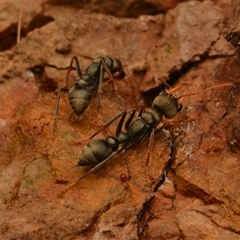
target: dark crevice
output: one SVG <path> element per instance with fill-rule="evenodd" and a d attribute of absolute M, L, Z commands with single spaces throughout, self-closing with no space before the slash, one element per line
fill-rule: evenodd
<path fill-rule="evenodd" d="M 156 15 L 162 13 L 164 13 L 164 11 L 160 11 L 154 4 L 146 2 L 132 2 L 132 3 L 126 11 L 127 13 L 129 13 L 124 16 L 130 18 L 138 17 L 142 15 Z"/>
<path fill-rule="evenodd" d="M 234 47 L 239 48 L 240 46 L 239 41 L 240 37 L 240 33 L 239 29 L 234 30 L 229 28 L 223 30 L 223 35 L 226 40 L 231 43 Z"/>
<path fill-rule="evenodd" d="M 73 7 L 77 9 L 83 9 L 90 13 L 99 13 L 103 14 L 110 15 L 121 18 L 121 17 L 128 18 L 137 18 L 142 15 L 156 15 L 162 13 L 166 13 L 167 9 L 162 8 L 162 10 L 155 4 L 154 4 L 150 2 L 132 1 L 127 4 L 123 0 L 117 1 L 103 1 L 99 4 L 94 5 L 91 1 L 81 0 L 83 1 L 75 1 L 72 0 L 68 1 L 60 1 L 52 3 L 46 3 L 44 4 L 58 6 L 62 7 L 67 6 Z M 117 13 L 116 9 L 118 9 Z"/>
<path fill-rule="evenodd" d="M 190 183 L 189 183 L 180 177 L 175 174 L 175 170 L 172 169 L 172 166 L 176 158 L 177 144 L 177 138 L 178 137 L 173 134 L 171 134 L 171 151 L 169 156 L 169 160 L 164 168 L 162 176 L 159 179 L 154 188 L 152 193 L 143 205 L 141 210 L 140 211 L 137 216 L 138 221 L 139 237 L 141 237 L 143 233 L 144 229 L 146 229 L 146 221 L 150 220 L 149 219 L 147 220 L 144 218 L 149 211 L 150 209 L 151 202 L 155 194 L 158 190 L 164 183 L 167 177 L 169 172 L 170 172 L 173 177 L 173 181 L 175 186 L 176 191 L 180 193 L 182 195 L 188 197 L 192 197 L 200 199 L 207 205 L 210 204 L 221 204 L 223 203 L 219 200 L 215 198 L 197 186 Z"/>
<path fill-rule="evenodd" d="M 176 138 L 173 138 L 171 141 L 171 151 L 170 153 L 168 162 L 167 162 L 165 167 L 164 167 L 162 176 L 160 177 L 155 186 L 152 193 L 143 205 L 140 211 L 137 215 L 138 223 L 138 233 L 140 238 L 143 233 L 143 229 L 145 229 L 144 217 L 147 212 L 149 211 L 149 207 L 153 198 L 155 194 L 158 190 L 164 183 L 170 170 L 173 163 L 175 159 L 176 150 L 176 146 L 175 142 Z"/>
<path fill-rule="evenodd" d="M 39 85 L 39 87 L 40 91 L 47 92 L 55 92 L 58 87 L 57 82 L 54 81 L 54 79 L 48 77 L 46 73 L 45 72 L 44 66 L 35 66 L 34 68 L 30 69 L 31 73 L 32 71 L 34 75 L 38 85 Z"/>
<path fill-rule="evenodd" d="M 177 83 L 180 78 L 194 68 L 197 68 L 198 65 L 204 62 L 208 59 L 226 58 L 226 56 L 209 56 L 209 50 L 207 51 L 198 57 L 200 57 L 200 60 L 198 61 L 190 62 L 183 64 L 182 68 L 169 74 L 169 76 L 167 80 L 167 83 L 171 86 L 172 86 Z M 153 101 L 160 91 L 166 88 L 167 87 L 163 84 L 162 84 L 157 87 L 146 92 L 141 92 L 141 95 L 144 101 L 144 102 L 147 107 L 150 107 Z"/>
<path fill-rule="evenodd" d="M 57 90 L 58 86 L 58 85 L 54 80 L 54 79 L 47 77 L 45 73 L 44 72 L 40 87 L 40 91 L 41 90 L 45 92 L 55 92 Z"/>
<path fill-rule="evenodd" d="M 37 28 L 41 28 L 42 27 L 50 22 L 54 21 L 54 19 L 53 18 L 49 16 L 45 16 L 41 13 L 40 13 L 34 17 L 31 21 L 28 26 L 27 32 L 33 31 L 33 30 Z"/>
<path fill-rule="evenodd" d="M 179 79 L 193 68 L 198 66 L 199 63 L 204 62 L 207 57 L 204 56 L 201 60 L 197 62 L 193 62 L 189 63 L 183 65 L 181 69 L 177 71 L 175 71 L 169 74 L 169 79 L 168 77 L 167 83 L 171 86 L 178 82 Z M 163 84 L 162 84 L 157 87 L 146 92 L 142 92 L 141 95 L 144 100 L 144 102 L 148 108 L 152 103 L 155 98 L 159 93 L 159 91 L 160 91 L 166 88 L 167 87 Z"/>
<path fill-rule="evenodd" d="M 68 70 L 69 68 L 69 66 L 65 67 L 59 67 L 55 65 L 46 63 L 46 66 L 49 67 L 54 68 L 58 70 Z M 72 66 L 71 70 L 72 68 L 72 70 L 76 70 L 76 68 Z"/>
<path fill-rule="evenodd" d="M 217 199 L 196 185 L 193 184 L 188 182 L 184 179 L 179 176 L 176 175 L 174 171 L 171 171 L 172 174 L 174 178 L 175 186 L 176 191 L 182 195 L 188 197 L 192 197 L 197 198 L 203 201 L 205 205 L 216 204 L 222 204 L 223 202 Z"/>
<path fill-rule="evenodd" d="M 5 30 L 6 31 L 0 32 L 0 40 L 1 38 L 0 47 L 0 51 L 3 51 L 11 49 L 11 48 L 17 44 L 17 33 L 18 23 L 15 23 L 11 25 Z M 54 20 L 52 17 L 44 16 L 44 15 L 40 13 L 41 14 L 36 15 L 29 24 L 28 27 L 23 28 L 22 26 L 21 31 L 21 38 L 27 37 L 26 36 L 27 34 L 37 28 L 40 28 L 50 22 Z"/>
<path fill-rule="evenodd" d="M 0 40 L 1 38 L 0 45 L 0 51 L 4 51 L 10 49 L 15 45 L 16 45 L 17 37 L 17 24 L 13 24 L 10 26 L 2 32 L 0 32 Z M 24 37 L 26 36 L 26 32 L 23 28 L 22 31 L 21 35 Z"/>

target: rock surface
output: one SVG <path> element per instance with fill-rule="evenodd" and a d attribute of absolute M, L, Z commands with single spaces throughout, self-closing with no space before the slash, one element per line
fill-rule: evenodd
<path fill-rule="evenodd" d="M 234 54 L 235 51 L 232 45 L 226 42 L 221 35 L 223 16 L 220 9 L 211 2 L 209 1 L 205 1 L 201 3 L 197 1 L 190 1 L 190 2 L 178 5 L 175 9 L 171 10 L 166 14 L 165 21 L 165 31 L 157 44 L 155 49 L 148 55 L 149 65 L 148 73 L 143 82 L 141 88 L 142 91 L 147 91 L 160 85 L 164 81 L 169 80 L 172 74 L 182 70 L 195 62 L 201 61 L 205 59 L 209 56 L 211 57 L 224 55 L 225 56 Z"/>
<path fill-rule="evenodd" d="M 240 179 L 238 171 L 240 167 L 239 151 L 240 141 L 239 78 L 239 26 L 234 21 L 237 16 L 237 4 L 218 2 L 218 6 L 209 1 L 180 3 L 173 1 L 161 11 L 167 14 L 141 16 L 142 10 L 137 11 L 135 15 L 124 5 L 122 9 L 127 9 L 123 16 L 139 16 L 138 18 L 116 18 L 112 16 L 94 13 L 92 8 L 82 7 L 89 11 L 78 10 L 78 5 L 64 5 L 67 14 L 58 14 L 63 6 L 55 4 L 39 4 L 36 12 L 42 16 L 51 16 L 52 22 L 29 33 L 15 46 L 0 54 L 1 69 L 0 74 L 0 208 L 0 238 L 5 239 L 181 239 L 240 239 Z M 166 128 L 155 136 L 153 149 L 147 168 L 146 163 L 148 152 L 148 140 L 140 145 L 134 145 L 122 153 L 114 156 L 109 162 L 96 172 L 86 177 L 63 195 L 58 195 L 92 167 L 76 167 L 79 152 L 87 144 L 89 137 L 111 118 L 125 109 L 139 107 L 144 100 L 138 90 L 145 91 L 146 105 L 150 106 L 162 85 L 163 81 L 180 88 L 173 92 L 176 97 L 194 93 L 200 94 L 181 97 L 183 109 L 174 119 L 164 120 Z M 78 118 L 74 114 L 68 102 L 67 94 L 62 93 L 54 140 L 52 136 L 53 116 L 58 89 L 66 84 L 67 68 L 73 55 L 79 58 L 81 69 L 83 73 L 96 56 L 113 55 L 121 60 L 128 76 L 122 81 L 115 81 L 116 94 L 112 90 L 110 84 L 104 84 L 100 108 L 97 108 L 98 98 L 96 93 L 84 114 Z M 117 120 L 104 132 L 96 136 L 104 139 L 108 135 L 114 136 Z M 70 88 L 77 76 L 72 69 L 69 84 Z M 138 9 L 143 9 L 147 2 L 155 5 L 155 1 L 141 1 Z M 203 91 L 205 89 L 225 83 L 230 84 Z M 16 24 L 15 18 L 7 24 Z M 3 49 L 10 48 L 6 44 Z"/>

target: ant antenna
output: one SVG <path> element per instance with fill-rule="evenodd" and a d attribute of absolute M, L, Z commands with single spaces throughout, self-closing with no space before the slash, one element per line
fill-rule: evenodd
<path fill-rule="evenodd" d="M 185 85 L 189 87 L 189 84 L 187 83 L 183 83 L 179 84 L 174 88 L 171 87 L 166 81 L 165 79 L 164 81 L 164 85 L 170 90 L 166 91 L 170 94 L 173 94 L 171 93 L 175 92 L 183 86 Z M 188 88 L 187 89 L 184 94 L 187 92 Z"/>
<path fill-rule="evenodd" d="M 197 95 L 203 92 L 208 91 L 215 88 L 227 86 L 235 86 L 236 88 L 236 85 L 232 83 L 223 83 L 225 84 L 221 84 L 217 85 L 204 89 L 199 92 L 186 94 L 186 91 L 184 92 L 185 93 L 176 99 L 179 99 L 189 96 Z"/>

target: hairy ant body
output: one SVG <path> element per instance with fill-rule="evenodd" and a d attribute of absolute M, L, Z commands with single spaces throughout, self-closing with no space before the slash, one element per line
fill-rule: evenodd
<path fill-rule="evenodd" d="M 64 87 L 59 89 L 56 104 L 54 115 L 53 133 L 54 135 L 56 124 L 56 120 L 58 113 L 59 106 L 60 96 L 63 91 L 69 93 L 68 95 L 70 104 L 75 114 L 79 117 L 85 111 L 89 104 L 93 95 L 94 91 L 98 88 L 98 104 L 100 107 L 100 101 L 102 90 L 102 83 L 107 80 L 113 80 L 113 75 L 118 72 L 117 79 L 121 79 L 125 77 L 125 73 L 123 70 L 122 64 L 120 60 L 111 56 L 102 57 L 98 57 L 93 60 L 86 70 L 85 74 L 82 74 L 79 63 L 78 59 L 75 55 L 71 60 L 68 70 L 67 74 L 66 87 L 68 82 L 68 77 L 72 68 L 74 60 L 76 64 L 76 71 L 79 78 L 75 83 L 73 87 L 71 88 Z M 109 78 L 104 78 L 104 72 L 106 72 Z"/>
<path fill-rule="evenodd" d="M 90 137 L 90 139 L 97 135 L 101 131 L 105 129 L 113 123 L 116 119 L 120 118 L 116 130 L 115 137 L 110 136 L 105 139 L 93 139 L 83 148 L 80 154 L 78 164 L 80 166 L 93 165 L 98 164 L 90 170 L 61 193 L 63 194 L 69 190 L 73 186 L 88 175 L 96 171 L 110 159 L 115 155 L 124 151 L 134 143 L 141 144 L 150 136 L 149 146 L 149 150 L 152 150 L 154 134 L 160 131 L 166 124 L 157 129 L 156 128 L 160 123 L 164 115 L 168 119 L 173 118 L 182 109 L 182 105 L 178 99 L 187 96 L 200 94 L 198 93 L 192 93 L 176 98 L 168 91 L 162 90 L 154 100 L 151 107 L 147 109 L 144 113 L 140 109 L 136 120 L 132 122 L 134 116 L 136 111 L 134 108 L 120 113 L 107 122 L 103 127 Z M 126 132 L 122 132 L 122 128 L 125 118 L 128 113 L 131 113 L 125 123 L 125 128 Z M 213 87 L 208 88 L 202 91 L 206 91 L 216 87 L 234 85 L 226 83 Z M 149 158 L 150 151 L 147 157 Z"/>

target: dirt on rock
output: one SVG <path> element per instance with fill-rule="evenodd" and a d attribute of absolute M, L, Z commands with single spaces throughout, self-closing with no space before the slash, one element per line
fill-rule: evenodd
<path fill-rule="evenodd" d="M 22 37 L 20 43 L 16 44 L 18 14 L 21 4 L 2 3 L 0 33 L 2 41 L 0 47 L 0 183 L 0 239 L 151 239 L 240 239 L 240 233 L 240 161 L 239 154 L 240 140 L 239 63 L 239 4 L 235 1 L 157 1 L 145 0 L 119 4 L 111 2 L 94 1 L 70 4 L 57 1 L 24 4 L 22 18 Z M 159 127 L 166 124 L 154 137 L 154 145 L 149 144 L 149 138 L 141 144 L 133 144 L 124 151 L 114 156 L 105 165 L 70 188 L 65 194 L 60 194 L 93 167 L 77 165 L 79 155 L 91 136 L 113 117 L 125 110 L 134 109 L 139 110 L 142 104 L 150 108 L 154 99 L 163 88 L 168 88 L 183 106 L 177 116 L 168 120 L 164 118 Z M 126 76 L 121 80 L 114 80 L 114 91 L 109 81 L 104 82 L 99 108 L 97 91 L 93 94 L 90 104 L 82 116 L 76 117 L 69 103 L 68 93 L 61 93 L 55 131 L 53 136 L 54 113 L 59 89 L 65 87 L 71 88 L 79 77 L 74 65 L 67 82 L 67 74 L 72 57 L 77 56 L 83 74 L 96 57 L 109 55 L 121 60 Z M 119 118 L 106 129 L 100 132 L 94 139 L 115 136 Z"/>

